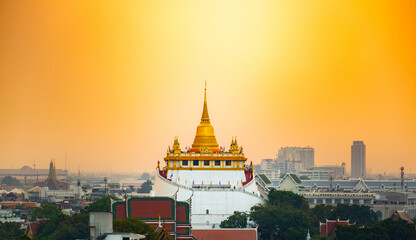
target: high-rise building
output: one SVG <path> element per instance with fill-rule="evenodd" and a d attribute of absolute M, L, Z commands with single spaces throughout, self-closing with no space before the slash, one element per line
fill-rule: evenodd
<path fill-rule="evenodd" d="M 280 148 L 278 152 L 277 159 L 277 163 L 282 166 L 281 173 L 291 172 L 295 172 L 308 169 L 314 166 L 314 149 L 310 147 L 287 147 L 283 148 Z"/>
<path fill-rule="evenodd" d="M 366 175 L 366 145 L 362 142 L 364 141 L 353 141 L 353 145 L 351 147 L 351 178 L 360 178 L 365 179 Z"/>

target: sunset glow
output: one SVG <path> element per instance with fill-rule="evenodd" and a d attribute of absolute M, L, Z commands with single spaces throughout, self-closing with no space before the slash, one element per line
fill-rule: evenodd
<path fill-rule="evenodd" d="M 207 81 L 207 95 L 209 114 L 218 144 L 228 148 L 233 136 L 237 136 L 239 145 L 244 147 L 245 157 L 257 164 L 264 158 L 273 158 L 281 146 L 311 146 L 315 148 L 315 163 L 319 165 L 346 163 L 350 170 L 350 146 L 354 140 L 363 140 L 367 146 L 367 169 L 373 173 L 396 172 L 404 165 L 407 172 L 416 172 L 416 1 L 274 1 L 1 1 L 0 6 L 0 162 L 3 168 L 19 168 L 24 165 L 32 165 L 34 159 L 40 168 L 47 168 L 52 157 L 56 159 L 57 168 L 64 168 L 65 151 L 67 156 L 67 169 L 76 172 L 79 166 L 85 171 L 153 171 L 177 136 L 182 147 L 192 145 L 201 116 L 204 99 L 204 82 Z"/>

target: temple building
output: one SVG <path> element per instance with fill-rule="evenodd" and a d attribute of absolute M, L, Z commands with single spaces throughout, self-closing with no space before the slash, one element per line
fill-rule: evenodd
<path fill-rule="evenodd" d="M 264 202 L 264 198 L 258 188 L 259 187 L 254 176 L 252 164 L 246 165 L 247 159 L 244 155 L 243 148 L 238 145 L 236 137 L 232 139 L 230 147 L 228 151 L 224 148 L 219 147 L 214 133 L 214 129 L 211 124 L 208 112 L 206 91 L 205 87 L 204 103 L 201 120 L 196 132 L 193 144 L 190 148 L 181 149 L 179 141 L 176 136 L 174 140 L 173 146 L 168 148 L 166 157 L 164 158 L 166 165 L 163 169 L 158 161 L 156 177 L 152 194 L 154 196 L 166 196 L 173 197 L 179 201 L 189 202 L 191 207 L 191 219 L 192 229 L 206 229 L 219 228 L 220 223 L 236 211 L 249 211 L 252 206 Z"/>
<path fill-rule="evenodd" d="M 62 182 L 57 179 L 56 172 L 55 164 L 53 160 L 51 160 L 49 169 L 49 173 L 47 179 L 43 182 L 37 182 L 33 185 L 36 187 L 36 186 L 43 187 L 48 187 L 49 190 L 69 190 L 69 184 L 65 182 Z"/>

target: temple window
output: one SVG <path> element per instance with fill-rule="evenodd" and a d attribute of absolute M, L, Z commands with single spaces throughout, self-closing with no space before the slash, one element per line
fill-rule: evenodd
<path fill-rule="evenodd" d="M 231 166 L 231 160 L 226 160 L 226 166 Z"/>
<path fill-rule="evenodd" d="M 193 160 L 193 165 L 195 166 L 199 166 L 199 161 L 197 160 Z"/>
<path fill-rule="evenodd" d="M 204 166 L 209 166 L 209 160 L 204 160 Z"/>
<path fill-rule="evenodd" d="M 215 160 L 215 166 L 220 166 L 221 164 L 220 165 L 220 160 Z"/>
<path fill-rule="evenodd" d="M 182 160 L 182 165 L 184 166 L 188 166 L 188 160 Z"/>

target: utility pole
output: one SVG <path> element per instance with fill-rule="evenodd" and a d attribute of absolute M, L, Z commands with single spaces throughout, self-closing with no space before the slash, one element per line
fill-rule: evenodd
<path fill-rule="evenodd" d="M 403 192 L 404 190 L 404 167 L 403 166 L 400 168 L 401 172 L 401 188 Z"/>

